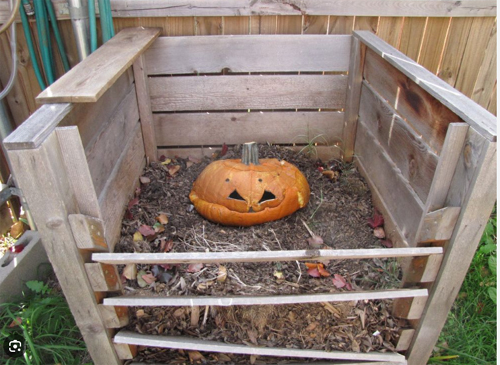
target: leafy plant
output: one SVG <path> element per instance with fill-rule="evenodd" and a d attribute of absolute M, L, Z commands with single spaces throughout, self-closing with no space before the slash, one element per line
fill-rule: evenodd
<path fill-rule="evenodd" d="M 84 363 L 83 359 L 87 354 L 85 344 L 75 323 L 64 297 L 54 291 L 41 281 L 30 281 L 26 283 L 29 290 L 19 301 L 0 304 L 0 341 L 3 342 L 9 335 L 16 333 L 22 336 L 26 341 L 26 350 L 23 357 L 15 358 L 10 358 L 2 352 L 0 356 L 1 363 L 12 365 L 26 364 L 31 365 L 62 364 L 75 365 Z"/>

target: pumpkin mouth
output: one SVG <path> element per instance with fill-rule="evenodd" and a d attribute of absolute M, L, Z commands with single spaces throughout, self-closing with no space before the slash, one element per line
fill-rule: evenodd
<path fill-rule="evenodd" d="M 267 190 L 265 190 L 262 196 L 258 202 L 258 205 L 260 205 L 267 202 L 275 200 L 276 198 L 275 194 Z M 240 201 L 247 203 L 247 201 L 240 195 L 236 189 L 234 189 L 228 197 L 228 199 L 230 199 Z M 253 207 L 250 207 L 248 212 L 251 213 L 256 212 L 251 208 Z"/>

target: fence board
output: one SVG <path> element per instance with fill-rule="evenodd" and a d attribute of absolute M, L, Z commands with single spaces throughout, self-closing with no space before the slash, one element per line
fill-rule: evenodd
<path fill-rule="evenodd" d="M 250 113 L 188 113 L 154 114 L 155 131 L 158 146 L 172 146 L 217 145 L 223 142 L 227 144 L 241 144 L 251 140 L 261 143 L 269 142 L 274 144 L 307 143 L 317 136 L 316 142 L 332 144 L 337 143 L 341 140 L 342 132 L 343 112 L 254 112 Z"/>
<path fill-rule="evenodd" d="M 379 24 L 377 30 L 377 36 L 378 36 L 392 46 L 399 49 L 399 46 L 402 29 L 404 22 L 404 17 L 379 17 Z"/>
<path fill-rule="evenodd" d="M 353 30 L 354 26 L 354 16 L 329 16 L 329 30 L 328 34 L 351 34 Z"/>
<path fill-rule="evenodd" d="M 223 35 L 223 24 L 222 17 L 195 17 L 194 21 L 195 29 L 195 35 Z"/>
<path fill-rule="evenodd" d="M 347 75 L 285 75 L 281 76 L 231 76 L 150 78 L 149 83 L 152 108 L 153 112 L 166 111 L 200 111 L 204 110 L 291 109 L 342 109 L 345 102 L 345 92 L 347 85 Z"/>
<path fill-rule="evenodd" d="M 280 72 L 313 71 L 347 71 L 349 63 L 350 37 L 346 36 L 329 37 L 317 35 L 311 35 L 303 36 L 270 35 L 266 36 L 248 36 L 220 37 L 216 36 L 204 37 L 189 37 L 169 38 L 163 37 L 156 40 L 145 55 L 148 75 L 206 73 L 218 73 L 225 69 L 229 69 L 233 72 Z"/>
<path fill-rule="evenodd" d="M 302 34 L 302 16 L 295 15 L 293 16 L 281 16 L 277 17 L 277 21 L 276 34 Z"/>
<path fill-rule="evenodd" d="M 398 49 L 410 58 L 416 61 L 420 52 L 422 41 L 426 23 L 427 18 L 421 18 L 405 17 L 403 25 L 399 47 Z"/>
<path fill-rule="evenodd" d="M 223 17 L 223 34 L 228 35 L 239 35 L 250 34 L 250 17 Z"/>
<path fill-rule="evenodd" d="M 302 34 L 327 34 L 328 30 L 328 16 L 315 16 L 303 15 Z"/>
<path fill-rule="evenodd" d="M 437 73 L 449 28 L 451 18 L 428 18 L 422 42 L 422 45 L 418 57 L 418 63 L 433 73 Z"/>
<path fill-rule="evenodd" d="M 492 93 L 496 87 L 497 77 L 497 28 L 495 23 L 489 38 L 488 45 L 484 53 L 484 57 L 477 79 L 476 78 L 474 89 L 471 98 L 479 104 L 483 106 L 487 107 Z"/>

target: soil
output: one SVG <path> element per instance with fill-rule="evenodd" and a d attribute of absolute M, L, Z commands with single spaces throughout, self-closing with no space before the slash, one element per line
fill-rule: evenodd
<path fill-rule="evenodd" d="M 277 158 L 295 164 L 307 179 L 311 190 L 310 201 L 306 207 L 283 219 L 250 227 L 227 227 L 207 221 L 196 212 L 188 197 L 193 183 L 202 170 L 215 158 L 202 160 L 178 158 L 150 164 L 142 174 L 142 182 L 123 219 L 121 238 L 114 252 L 217 252 L 309 249 L 311 235 L 306 226 L 325 243 L 320 248 L 346 249 L 377 248 L 384 247 L 381 240 L 375 237 L 367 220 L 374 215 L 370 191 L 354 165 L 333 161 L 323 164 L 284 147 L 260 145 L 259 158 Z M 392 301 L 359 301 L 355 302 L 332 304 L 285 305 L 270 307 L 263 306 L 229 307 L 210 307 L 205 316 L 203 307 L 200 320 L 191 326 L 191 308 L 168 307 L 132 308 L 129 329 L 143 333 L 189 336 L 232 343 L 291 348 L 350 351 L 393 351 L 398 335 L 399 323 L 390 316 Z M 263 295 L 327 293 L 349 290 L 367 290 L 399 287 L 401 271 L 396 261 L 391 259 L 372 259 L 368 260 L 331 260 L 322 264 L 330 276 L 314 277 L 309 274 L 304 262 L 236 263 L 227 262 L 207 265 L 137 265 L 138 271 L 143 270 L 158 280 L 143 287 L 139 286 L 137 280 L 124 280 L 125 294 L 134 296 L 207 295 Z M 175 350 L 143 349 L 138 359 L 142 361 L 160 361 L 175 364 L 185 363 L 189 354 Z M 219 355 L 206 355 L 200 363 L 249 363 L 249 356 L 228 355 L 222 359 Z M 144 224 L 151 227 L 156 224 L 157 232 L 134 241 L 134 236 Z M 235 146 L 219 159 L 239 158 L 241 147 Z M 252 358 L 254 363 L 279 363 L 287 359 L 273 360 L 267 357 Z M 162 214 L 168 217 L 168 223 L 159 227 L 157 218 Z M 322 174 L 321 169 L 333 172 L 334 178 Z M 331 279 L 340 275 L 341 281 Z"/>

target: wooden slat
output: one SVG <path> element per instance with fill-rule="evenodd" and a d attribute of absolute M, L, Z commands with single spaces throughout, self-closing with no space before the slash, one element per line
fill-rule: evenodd
<path fill-rule="evenodd" d="M 329 16 L 329 30 L 328 34 L 351 34 L 354 26 L 354 16 Z"/>
<path fill-rule="evenodd" d="M 221 35 L 223 32 L 223 17 L 216 17 L 208 16 L 206 17 L 195 17 L 195 35 Z"/>
<path fill-rule="evenodd" d="M 149 297 L 141 297 L 125 296 L 105 298 L 103 302 L 104 305 L 133 306 L 205 306 L 209 305 L 222 306 L 251 305 L 269 305 L 303 303 L 312 303 L 340 301 L 363 300 L 388 299 L 401 298 L 427 298 L 427 289 L 399 289 L 397 290 L 369 291 L 347 292 L 323 294 L 289 295 L 267 296 L 237 296 L 211 297 L 207 296 Z"/>
<path fill-rule="evenodd" d="M 107 328 L 120 328 L 126 326 L 129 322 L 129 318 L 128 307 L 123 307 L 115 306 L 117 307 L 110 306 L 98 305 L 101 315 Z"/>
<path fill-rule="evenodd" d="M 304 349 L 262 347 L 243 345 L 229 344 L 221 342 L 201 340 L 196 338 L 171 336 L 160 336 L 140 334 L 128 331 L 120 331 L 114 338 L 114 343 L 131 344 L 141 346 L 182 349 L 187 350 L 206 351 L 228 353 L 270 356 L 296 357 L 322 359 L 381 361 L 391 361 L 406 364 L 406 361 L 403 355 L 395 353 L 379 353 L 375 352 L 365 353 L 334 351 L 327 351 Z"/>
<path fill-rule="evenodd" d="M 405 17 L 401 34 L 399 45 L 399 50 L 406 55 L 411 59 L 416 61 L 420 52 L 421 47 L 427 19 L 424 17 Z"/>
<path fill-rule="evenodd" d="M 404 17 L 380 17 L 379 24 L 377 30 L 377 36 L 379 37 L 392 46 L 398 48 L 399 46 L 402 28 L 404 21 Z"/>
<path fill-rule="evenodd" d="M 424 257 L 415 257 L 409 262 L 408 266 L 404 268 L 403 279 L 403 285 L 408 286 L 412 286 L 416 284 L 434 282 L 436 278 L 440 268 L 442 261 L 443 255 L 432 255 Z"/>
<path fill-rule="evenodd" d="M 142 171 L 145 165 L 145 154 L 143 141 L 139 123 L 137 124 L 131 138 L 127 141 L 124 141 L 126 144 L 120 157 L 116 162 L 115 167 L 107 181 L 105 186 L 99 197 L 99 202 L 105 227 L 105 238 L 112 251 L 119 237 L 122 217 L 124 211 L 136 184 L 138 183 L 138 178 Z"/>
<path fill-rule="evenodd" d="M 493 89 L 496 88 L 497 76 L 497 24 L 495 22 L 491 32 L 479 73 L 475 83 L 471 98 L 479 104 L 486 108 L 487 108 Z"/>
<path fill-rule="evenodd" d="M 31 213 L 39 231 L 48 257 L 54 268 L 73 315 L 86 343 L 89 352 L 95 363 L 114 365 L 120 364 L 108 335 L 104 330 L 104 325 L 97 308 L 97 304 L 88 279 L 85 272 L 82 258 L 74 240 L 67 216 L 79 211 L 66 174 L 58 144 L 57 136 L 53 132 L 37 149 L 33 149 L 9 151 L 9 157 L 18 186 L 22 189 L 30 208 Z"/>
<path fill-rule="evenodd" d="M 444 251 L 439 247 L 432 247 L 426 248 L 422 247 L 419 248 L 365 249 L 341 250 L 308 250 L 274 251 L 226 252 L 213 252 L 201 253 L 197 252 L 175 253 L 94 253 L 92 256 L 93 261 L 111 264 L 125 264 L 129 263 L 148 264 L 189 263 L 201 263 L 238 262 L 257 262 L 307 260 L 321 261 L 326 260 L 361 259 L 376 258 L 403 257 L 424 256 L 440 254 Z"/>
<path fill-rule="evenodd" d="M 99 196 L 105 185 L 123 150 L 124 145 L 124 141 L 128 141 L 134 133 L 139 121 L 139 115 L 138 106 L 135 89 L 132 87 L 122 101 L 116 108 L 108 121 L 103 121 L 102 125 L 100 129 L 86 147 L 85 152 L 86 157 L 95 192 Z"/>
<path fill-rule="evenodd" d="M 346 95 L 344 121 L 343 140 L 343 159 L 348 162 L 352 161 L 353 156 L 356 132 L 358 116 L 360 108 L 361 86 L 362 86 L 363 72 L 366 48 L 357 38 L 352 37 L 350 58 L 352 61 L 349 66 L 348 81 L 348 86 Z"/>
<path fill-rule="evenodd" d="M 118 272 L 116 266 L 111 265 L 107 264 L 97 263 L 85 263 L 85 269 L 93 290 L 97 292 L 110 291 L 121 291 L 121 283 Z"/>
<path fill-rule="evenodd" d="M 428 18 L 419 54 L 418 55 L 418 63 L 434 74 L 437 73 L 446 39 L 449 31 L 451 18 L 447 17 L 441 18 Z"/>
<path fill-rule="evenodd" d="M 237 35 L 250 34 L 250 16 L 246 17 L 223 17 L 223 34 L 228 35 Z"/>
<path fill-rule="evenodd" d="M 420 220 L 423 214 L 423 205 L 419 198 L 409 183 L 402 175 L 400 171 L 394 164 L 374 135 L 369 130 L 361 120 L 358 124 L 355 149 L 355 155 L 360 160 L 368 174 L 380 193 L 383 200 L 388 209 L 392 214 L 399 229 L 410 246 L 415 246 L 416 242 L 414 242 Z"/>
<path fill-rule="evenodd" d="M 375 71 L 382 75 L 386 75 L 387 79 L 383 84 L 388 85 L 393 82 L 393 89 L 400 86 L 400 96 L 398 105 L 404 105 L 403 101 L 408 100 L 407 108 L 410 114 L 405 115 L 412 124 L 416 122 L 411 116 L 415 113 L 423 113 L 422 118 L 426 116 L 435 120 L 434 124 L 430 123 L 431 129 L 428 133 L 436 133 L 439 138 L 444 138 L 444 128 L 450 122 L 458 122 L 457 118 L 453 118 L 453 113 L 473 127 L 490 141 L 496 141 L 496 118 L 490 113 L 437 77 L 369 32 L 359 31 L 354 34 L 378 55 L 377 66 L 383 67 Z M 385 72 L 386 67 L 380 58 L 386 61 L 409 78 L 411 82 L 401 78 L 399 73 L 391 71 Z M 433 97 L 445 106 L 445 108 L 440 107 L 430 100 L 426 93 Z M 396 94 L 385 95 L 380 93 L 390 101 L 395 102 Z M 422 94 L 416 90 L 416 85 L 426 91 Z M 367 50 L 367 59 L 365 63 L 365 71 L 367 70 L 369 53 Z M 369 57 L 376 62 L 377 57 Z M 430 110 L 423 110 L 424 106 Z M 397 110 L 402 111 L 398 106 Z M 412 86 L 412 82 L 417 83 Z"/>
<path fill-rule="evenodd" d="M 138 352 L 137 345 L 131 345 L 118 343 L 114 343 L 114 347 L 118 357 L 121 360 L 130 360 L 136 357 Z"/>
<path fill-rule="evenodd" d="M 417 320 L 421 318 L 427 301 L 427 297 L 415 297 L 413 298 L 398 298 L 394 300 L 393 306 L 393 310 L 392 314 L 396 317 L 405 319 L 410 320 Z"/>
<path fill-rule="evenodd" d="M 400 336 L 396 346 L 396 351 L 400 352 L 405 351 L 409 348 L 410 344 L 415 332 L 415 330 L 410 328 L 411 329 L 404 329 L 400 331 Z"/>
<path fill-rule="evenodd" d="M 496 143 L 489 142 L 482 137 L 474 129 L 470 128 L 467 142 L 461 155 L 446 202 L 447 206 L 462 206 L 458 221 L 450 241 L 438 276 L 425 310 L 425 315 L 420 322 L 408 354 L 410 363 L 417 365 L 424 365 L 432 351 L 446 320 L 447 315 L 460 288 L 483 232 L 496 198 L 497 170 L 497 152 Z"/>
<path fill-rule="evenodd" d="M 144 53 L 133 63 L 133 69 L 135 82 L 135 86 L 139 110 L 141 127 L 144 143 L 146 155 L 150 162 L 157 162 L 157 152 L 156 147 L 157 145 L 154 132 L 153 119 L 146 73 L 145 66 Z"/>
<path fill-rule="evenodd" d="M 425 202 L 429 193 L 438 162 L 438 157 L 429 147 L 387 102 L 373 89 L 369 83 L 363 82 L 360 105 L 359 120 L 363 122 L 388 154 L 423 202 Z"/>
<path fill-rule="evenodd" d="M 96 102 L 104 92 L 132 65 L 135 60 L 156 38 L 159 34 L 160 30 L 155 28 L 131 28 L 122 31 L 105 44 L 99 48 L 40 94 L 36 99 L 39 103 L 84 102 Z"/>
<path fill-rule="evenodd" d="M 212 110 L 283 109 L 340 109 L 344 107 L 347 82 L 347 75 L 292 75 L 272 76 L 259 76 L 175 77 L 150 78 L 149 81 L 152 108 L 153 112 L 166 111 Z"/>
<path fill-rule="evenodd" d="M 104 237 L 104 228 L 102 220 L 97 218 L 88 216 L 81 214 L 70 214 L 68 217 L 69 222 L 78 248 L 95 251 L 108 251 L 108 246 Z"/>
<path fill-rule="evenodd" d="M 303 17 L 302 34 L 327 34 L 328 30 L 328 16 L 316 16 L 304 15 Z"/>
<path fill-rule="evenodd" d="M 318 35 L 263 35 L 247 36 L 174 37 L 162 37 L 157 39 L 145 54 L 148 75 L 171 74 L 207 73 L 218 73 L 224 69 L 228 69 L 233 72 L 280 72 L 303 71 L 347 71 L 349 64 L 350 36 L 342 35 L 329 37 Z"/>
<path fill-rule="evenodd" d="M 155 133 L 158 146 L 171 146 L 216 145 L 222 142 L 229 144 L 241 144 L 250 140 L 262 143 L 269 142 L 276 144 L 283 143 L 307 143 L 316 137 L 315 142 L 332 144 L 340 142 L 342 138 L 342 132 L 343 112 L 248 112 L 246 113 L 188 113 L 154 114 Z"/>
<path fill-rule="evenodd" d="M 460 207 L 446 207 L 426 214 L 423 221 L 423 225 L 418 240 L 420 242 L 441 241 L 450 239 L 461 209 Z"/>

